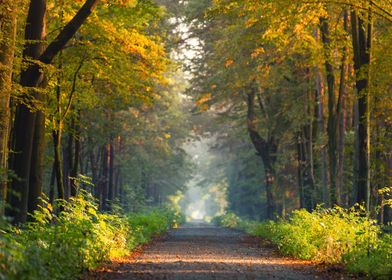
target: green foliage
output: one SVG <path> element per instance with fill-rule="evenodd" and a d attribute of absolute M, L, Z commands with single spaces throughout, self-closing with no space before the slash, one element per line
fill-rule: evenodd
<path fill-rule="evenodd" d="M 168 210 L 156 210 L 141 214 L 130 214 L 125 217 L 116 214 L 100 213 L 92 196 L 84 192 L 80 196 L 71 198 L 69 202 L 59 201 L 57 206 L 63 210 L 57 215 L 51 204 L 44 199 L 40 210 L 35 212 L 33 216 L 34 221 L 29 223 L 22 229 L 4 225 L 0 235 L 0 279 L 76 279 L 82 271 L 96 268 L 103 262 L 126 254 L 137 245 L 148 242 L 153 235 L 163 233 L 172 225 L 175 219 L 175 214 Z"/>
<path fill-rule="evenodd" d="M 226 227 L 232 228 L 236 228 L 238 227 L 241 220 L 237 215 L 231 212 L 229 212 L 222 216 L 218 216 L 214 218 L 212 222 L 218 224 L 218 225 L 222 225 Z"/>
<path fill-rule="evenodd" d="M 129 237 L 129 241 L 130 249 L 132 249 L 137 245 L 146 243 L 155 235 L 160 234 L 166 232 L 170 228 L 176 226 L 179 219 L 179 217 L 176 213 L 171 210 L 165 209 L 155 209 L 145 213 L 131 213 L 127 215 L 127 220 L 132 230 L 131 236 Z"/>
<path fill-rule="evenodd" d="M 310 213 L 303 209 L 294 211 L 288 220 L 271 221 L 259 223 L 243 220 L 231 212 L 214 220 L 220 225 L 244 230 L 250 234 L 268 239 L 278 246 L 279 250 L 285 255 L 290 255 L 302 259 L 307 259 L 329 264 L 342 263 L 352 272 L 361 273 L 374 277 L 387 279 L 392 272 L 392 237 L 389 233 L 382 235 L 380 228 L 375 221 L 365 216 L 362 209 L 358 210 L 354 208 L 348 210 L 338 207 L 331 209 L 325 209 L 319 208 Z"/>
<path fill-rule="evenodd" d="M 364 250 L 363 248 L 359 248 L 355 247 L 351 252 L 344 256 L 344 260 L 347 265 L 348 269 L 353 272 L 360 273 L 364 273 L 374 278 L 381 279 L 390 279 L 392 272 L 392 234 L 386 234 L 379 237 L 375 243 L 369 244 L 368 250 Z"/>

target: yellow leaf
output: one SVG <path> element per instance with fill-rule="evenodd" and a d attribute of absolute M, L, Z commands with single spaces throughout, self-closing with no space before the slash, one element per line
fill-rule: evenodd
<path fill-rule="evenodd" d="M 251 19 L 247 20 L 246 24 L 245 24 L 247 28 L 252 27 L 254 25 L 258 22 L 258 20 L 254 18 L 249 18 Z"/>
<path fill-rule="evenodd" d="M 231 66 L 234 62 L 232 59 L 228 59 L 225 64 L 226 69 L 227 68 Z"/>
<path fill-rule="evenodd" d="M 211 93 L 207 93 L 205 94 L 200 98 L 196 101 L 196 103 L 198 106 L 202 105 L 207 102 L 211 99 L 212 95 Z"/>

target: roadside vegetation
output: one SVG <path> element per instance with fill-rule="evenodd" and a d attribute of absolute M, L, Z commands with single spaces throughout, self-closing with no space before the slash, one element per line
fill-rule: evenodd
<path fill-rule="evenodd" d="M 364 209 L 344 209 L 340 207 L 329 209 L 318 208 L 311 213 L 304 209 L 293 211 L 289 218 L 272 221 L 260 222 L 242 219 L 232 212 L 215 218 L 214 222 L 222 226 L 243 230 L 251 235 L 266 238 L 276 245 L 282 254 L 301 259 L 310 260 L 328 264 L 344 264 L 348 271 L 372 277 L 378 279 L 390 279 L 392 272 L 392 235 L 384 233 L 376 221 L 366 216 Z"/>
<path fill-rule="evenodd" d="M 54 207 L 47 200 L 43 200 L 39 210 L 35 211 L 31 218 L 31 222 L 26 223 L 22 228 L 11 226 L 7 221 L 2 221 L 0 240 L 0 279 L 77 279 L 83 271 L 95 269 L 104 262 L 109 261 L 114 258 L 126 255 L 140 245 L 148 242 L 153 237 L 164 232 L 181 222 L 180 216 L 170 209 L 149 209 L 141 213 L 102 213 L 98 211 L 98 206 L 93 197 L 89 193 L 85 192 L 80 195 L 70 198 L 69 202 L 59 200 Z"/>

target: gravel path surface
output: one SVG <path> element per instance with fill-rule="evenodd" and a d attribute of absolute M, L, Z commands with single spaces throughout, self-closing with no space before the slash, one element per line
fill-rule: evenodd
<path fill-rule="evenodd" d="M 310 262 L 281 257 L 269 246 L 261 244 L 260 239 L 253 238 L 243 233 L 237 231 L 199 223 L 193 223 L 170 231 L 168 235 L 146 247 L 142 252 L 117 261 L 113 264 L 96 272 L 86 279 L 163 279 L 172 280 L 193 279 L 197 280 L 228 279 L 242 279 L 246 280 L 261 279 L 345 279 L 340 273 L 320 271 L 320 268 Z"/>

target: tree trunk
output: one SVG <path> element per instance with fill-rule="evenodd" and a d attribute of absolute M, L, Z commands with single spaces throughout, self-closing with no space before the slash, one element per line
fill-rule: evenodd
<path fill-rule="evenodd" d="M 352 119 L 354 131 L 354 141 L 353 162 L 353 186 L 352 190 L 353 200 L 351 203 L 352 204 L 356 203 L 358 195 L 358 191 L 359 171 L 359 164 L 358 160 L 359 154 L 359 140 L 358 133 L 359 121 L 358 104 L 358 100 L 355 100 L 353 106 L 353 121 Z"/>
<path fill-rule="evenodd" d="M 18 178 L 11 183 L 11 192 L 8 198 L 10 208 L 7 214 L 12 217 L 14 223 L 21 223 L 26 221 L 27 217 L 29 182 L 33 144 L 36 114 L 30 110 L 26 104 L 34 108 L 35 106 L 32 96 L 39 97 L 39 95 L 36 91 L 34 94 L 28 94 L 25 98 L 25 104 L 20 104 L 17 108 L 14 124 L 14 150 L 15 152 L 12 169 Z M 26 44 L 23 53 L 23 57 L 27 60 L 37 60 L 43 51 L 43 41 L 45 37 L 46 30 L 45 26 L 46 14 L 46 0 L 31 0 L 26 23 L 25 36 Z M 39 70 L 38 64 L 32 63 L 27 69 L 22 71 L 21 76 L 21 85 L 27 88 L 32 88 L 39 87 L 43 79 L 43 75 Z"/>
<path fill-rule="evenodd" d="M 255 104 L 255 100 L 256 90 L 253 84 L 252 86 L 247 94 L 247 107 L 248 105 L 247 124 L 248 132 L 251 140 L 258 154 L 261 158 L 263 162 L 265 174 L 265 182 L 267 205 L 267 218 L 271 220 L 275 218 L 276 212 L 276 207 L 275 200 L 273 192 L 273 188 L 276 181 L 275 178 L 275 171 L 274 166 L 276 159 L 276 155 L 278 147 L 273 137 L 269 136 L 267 141 L 260 136 L 256 129 L 256 123 L 254 108 Z"/>
<path fill-rule="evenodd" d="M 65 199 L 64 185 L 62 169 L 61 154 L 61 129 L 59 128 L 58 130 L 54 130 L 52 133 L 54 152 L 54 160 L 56 176 L 57 185 L 58 197 L 60 199 Z"/>
<path fill-rule="evenodd" d="M 304 164 L 303 174 L 304 182 L 304 197 L 305 207 L 308 211 L 312 211 L 315 206 L 314 191 L 315 186 L 314 169 L 314 158 L 313 153 L 315 142 L 315 136 L 317 133 L 317 108 L 314 96 L 312 96 L 311 91 L 308 91 L 305 102 L 306 106 L 305 110 L 308 114 L 308 124 L 303 127 L 303 147 L 302 149 L 304 154 L 303 157 L 305 161 Z"/>
<path fill-rule="evenodd" d="M 70 171 L 72 169 L 73 155 L 73 136 L 71 132 L 69 132 L 67 136 L 67 146 L 62 149 L 63 151 L 63 178 L 65 193 L 65 197 L 66 195 L 67 199 L 71 196 L 71 192 Z M 71 126 L 72 128 L 72 123 Z"/>
<path fill-rule="evenodd" d="M 114 197 L 114 156 L 115 154 L 113 142 L 110 144 L 109 145 L 110 152 L 109 159 L 109 187 L 108 185 L 109 190 L 108 195 L 108 199 L 110 202 L 113 201 Z"/>
<path fill-rule="evenodd" d="M 91 150 L 89 155 L 90 161 L 92 178 L 92 182 L 94 186 L 94 196 L 99 199 L 99 191 L 98 174 L 98 170 L 97 161 L 95 158 L 94 152 L 95 151 Z"/>
<path fill-rule="evenodd" d="M 45 117 L 43 112 L 39 111 L 36 114 L 35 127 L 34 131 L 33 146 L 36 148 L 32 150 L 30 171 L 28 199 L 28 212 L 33 213 L 38 207 L 42 193 L 43 179 L 44 169 L 45 145 L 45 141 L 43 141 L 45 138 Z"/>
<path fill-rule="evenodd" d="M 322 137 L 325 131 L 324 112 L 324 102 L 323 98 L 324 94 L 324 83 L 319 69 L 317 69 L 316 76 L 316 82 L 317 86 L 316 93 L 316 97 L 318 104 L 318 113 L 319 129 L 319 133 Z M 325 148 L 321 146 L 320 154 L 321 168 L 320 170 L 321 174 L 322 196 L 322 200 L 325 206 L 329 206 L 329 198 L 327 186 L 327 163 L 326 165 L 327 160 Z"/>
<path fill-rule="evenodd" d="M 347 66 L 346 62 L 347 58 L 347 47 L 345 46 L 342 50 L 343 55 L 342 56 L 340 75 L 339 93 L 337 105 L 337 113 L 336 113 L 338 121 L 337 122 L 338 129 L 337 132 L 338 139 L 337 140 L 337 159 L 338 157 L 337 166 L 336 186 L 337 202 L 338 205 L 342 205 L 342 194 L 344 183 L 344 163 L 345 157 L 344 152 L 345 142 L 346 120 L 346 86 Z M 344 29 L 347 33 L 348 29 L 348 16 L 346 8 L 344 11 L 343 22 Z"/>
<path fill-rule="evenodd" d="M 23 55 L 25 58 L 34 59 L 46 64 L 50 64 L 58 53 L 64 48 L 67 43 L 74 35 L 85 21 L 100 0 L 86 0 L 86 2 L 67 25 L 62 29 L 57 37 L 43 50 L 43 41 L 45 37 L 45 24 L 46 4 L 46 0 L 31 0 L 26 25 L 26 31 L 25 38 L 27 42 L 33 42 L 26 45 Z M 29 109 L 26 105 L 20 103 L 15 119 L 15 156 L 13 169 L 19 179 L 12 182 L 12 195 L 10 195 L 9 201 L 11 208 L 8 214 L 14 218 L 14 223 L 18 223 L 26 221 L 27 215 L 27 206 L 31 157 L 32 151 L 39 148 L 34 146 L 32 141 L 34 133 L 36 114 Z M 26 87 L 33 88 L 41 86 L 43 79 L 43 75 L 41 67 L 37 64 L 33 62 L 26 70 L 22 71 L 21 78 L 21 85 Z M 27 96 L 26 101 L 27 104 L 34 105 L 31 96 Z M 45 139 L 38 139 L 34 142 L 38 145 Z M 60 197 L 64 198 L 64 191 L 61 189 Z M 38 91 L 34 95 L 39 96 Z M 43 163 L 33 163 L 39 165 Z"/>
<path fill-rule="evenodd" d="M 297 165 L 298 163 L 297 172 L 298 184 L 299 188 L 300 208 L 306 208 L 305 194 L 304 177 L 303 179 L 304 162 L 305 162 L 303 150 L 302 140 L 302 136 L 301 133 L 298 133 L 296 141 L 297 143 Z"/>
<path fill-rule="evenodd" d="M 312 129 L 311 125 L 304 128 L 303 137 L 302 149 L 304 162 L 303 165 L 303 173 L 304 195 L 304 208 L 308 210 L 309 212 L 313 210 L 315 203 L 313 198 L 314 188 L 314 178 L 312 165 L 313 165 L 312 153 L 313 147 L 312 133 Z"/>
<path fill-rule="evenodd" d="M 330 201 L 332 206 L 338 203 L 337 193 L 336 188 L 336 176 L 337 154 L 336 156 L 337 145 L 336 141 L 337 137 L 336 133 L 337 131 L 336 126 L 335 103 L 335 79 L 333 66 L 331 63 L 331 44 L 329 26 L 328 20 L 325 18 L 320 18 L 321 28 L 320 26 L 321 32 L 322 41 L 324 46 L 325 58 L 325 65 L 327 77 L 328 101 L 328 123 L 327 127 L 328 141 L 329 171 L 330 195 Z"/>
<path fill-rule="evenodd" d="M 370 63 L 372 39 L 372 19 L 371 2 L 369 2 L 369 10 L 367 13 L 367 19 L 362 18 L 364 15 L 359 16 L 355 10 L 351 11 L 352 38 L 354 57 L 354 65 L 356 77 L 356 86 L 358 105 L 358 132 L 357 136 L 358 140 L 358 149 L 354 161 L 358 162 L 358 177 L 355 186 L 357 190 L 356 203 L 365 204 L 368 210 L 369 208 L 370 196 L 370 68 Z"/>
<path fill-rule="evenodd" d="M 274 220 L 276 215 L 276 207 L 273 189 L 275 181 L 275 173 L 273 169 L 269 167 L 265 167 L 265 186 L 266 190 L 267 206 L 267 218 L 271 220 Z"/>
<path fill-rule="evenodd" d="M 55 185 L 54 187 L 56 177 L 55 164 L 53 160 L 51 175 L 49 187 L 49 200 L 52 205 L 54 204 L 55 196 Z"/>
<path fill-rule="evenodd" d="M 4 0 L 1 4 L 2 6 L 0 12 L 0 22 L 2 37 L 3 37 L 0 43 L 0 216 L 4 214 L 4 207 L 6 196 L 8 181 L 8 153 L 9 149 L 8 145 L 9 135 L 10 113 L 10 98 L 12 87 L 12 74 L 15 48 L 16 34 L 16 7 L 15 0 Z"/>
<path fill-rule="evenodd" d="M 116 168 L 115 176 L 114 187 L 114 194 L 115 198 L 119 198 L 120 191 L 119 190 L 119 185 L 121 174 L 121 170 L 118 165 Z"/>
<path fill-rule="evenodd" d="M 391 153 L 390 153 L 386 155 L 386 157 L 385 161 L 387 173 L 385 174 L 387 186 L 392 186 L 392 158 Z M 390 203 L 389 205 L 385 205 L 383 208 L 383 222 L 384 224 L 388 224 L 392 222 L 392 206 Z M 392 189 L 390 189 L 389 193 L 385 193 L 384 199 L 389 199 L 387 200 L 392 201 Z M 390 131 L 386 134 L 392 136 L 391 129 L 391 127 L 389 127 Z"/>
<path fill-rule="evenodd" d="M 80 149 L 80 127 L 79 123 L 80 123 L 81 114 L 80 110 L 78 110 L 76 124 L 74 120 L 73 123 L 74 133 L 73 135 L 75 147 L 73 159 L 74 159 L 71 170 L 70 175 L 72 179 L 70 180 L 71 184 L 71 195 L 75 197 L 78 192 L 78 187 L 79 189 L 77 178 L 79 169 Z"/>
<path fill-rule="evenodd" d="M 102 210 L 105 211 L 109 210 L 108 204 L 109 188 L 109 173 L 110 153 L 110 144 L 107 144 L 103 146 L 102 162 L 102 176 L 101 181 L 102 201 Z"/>

